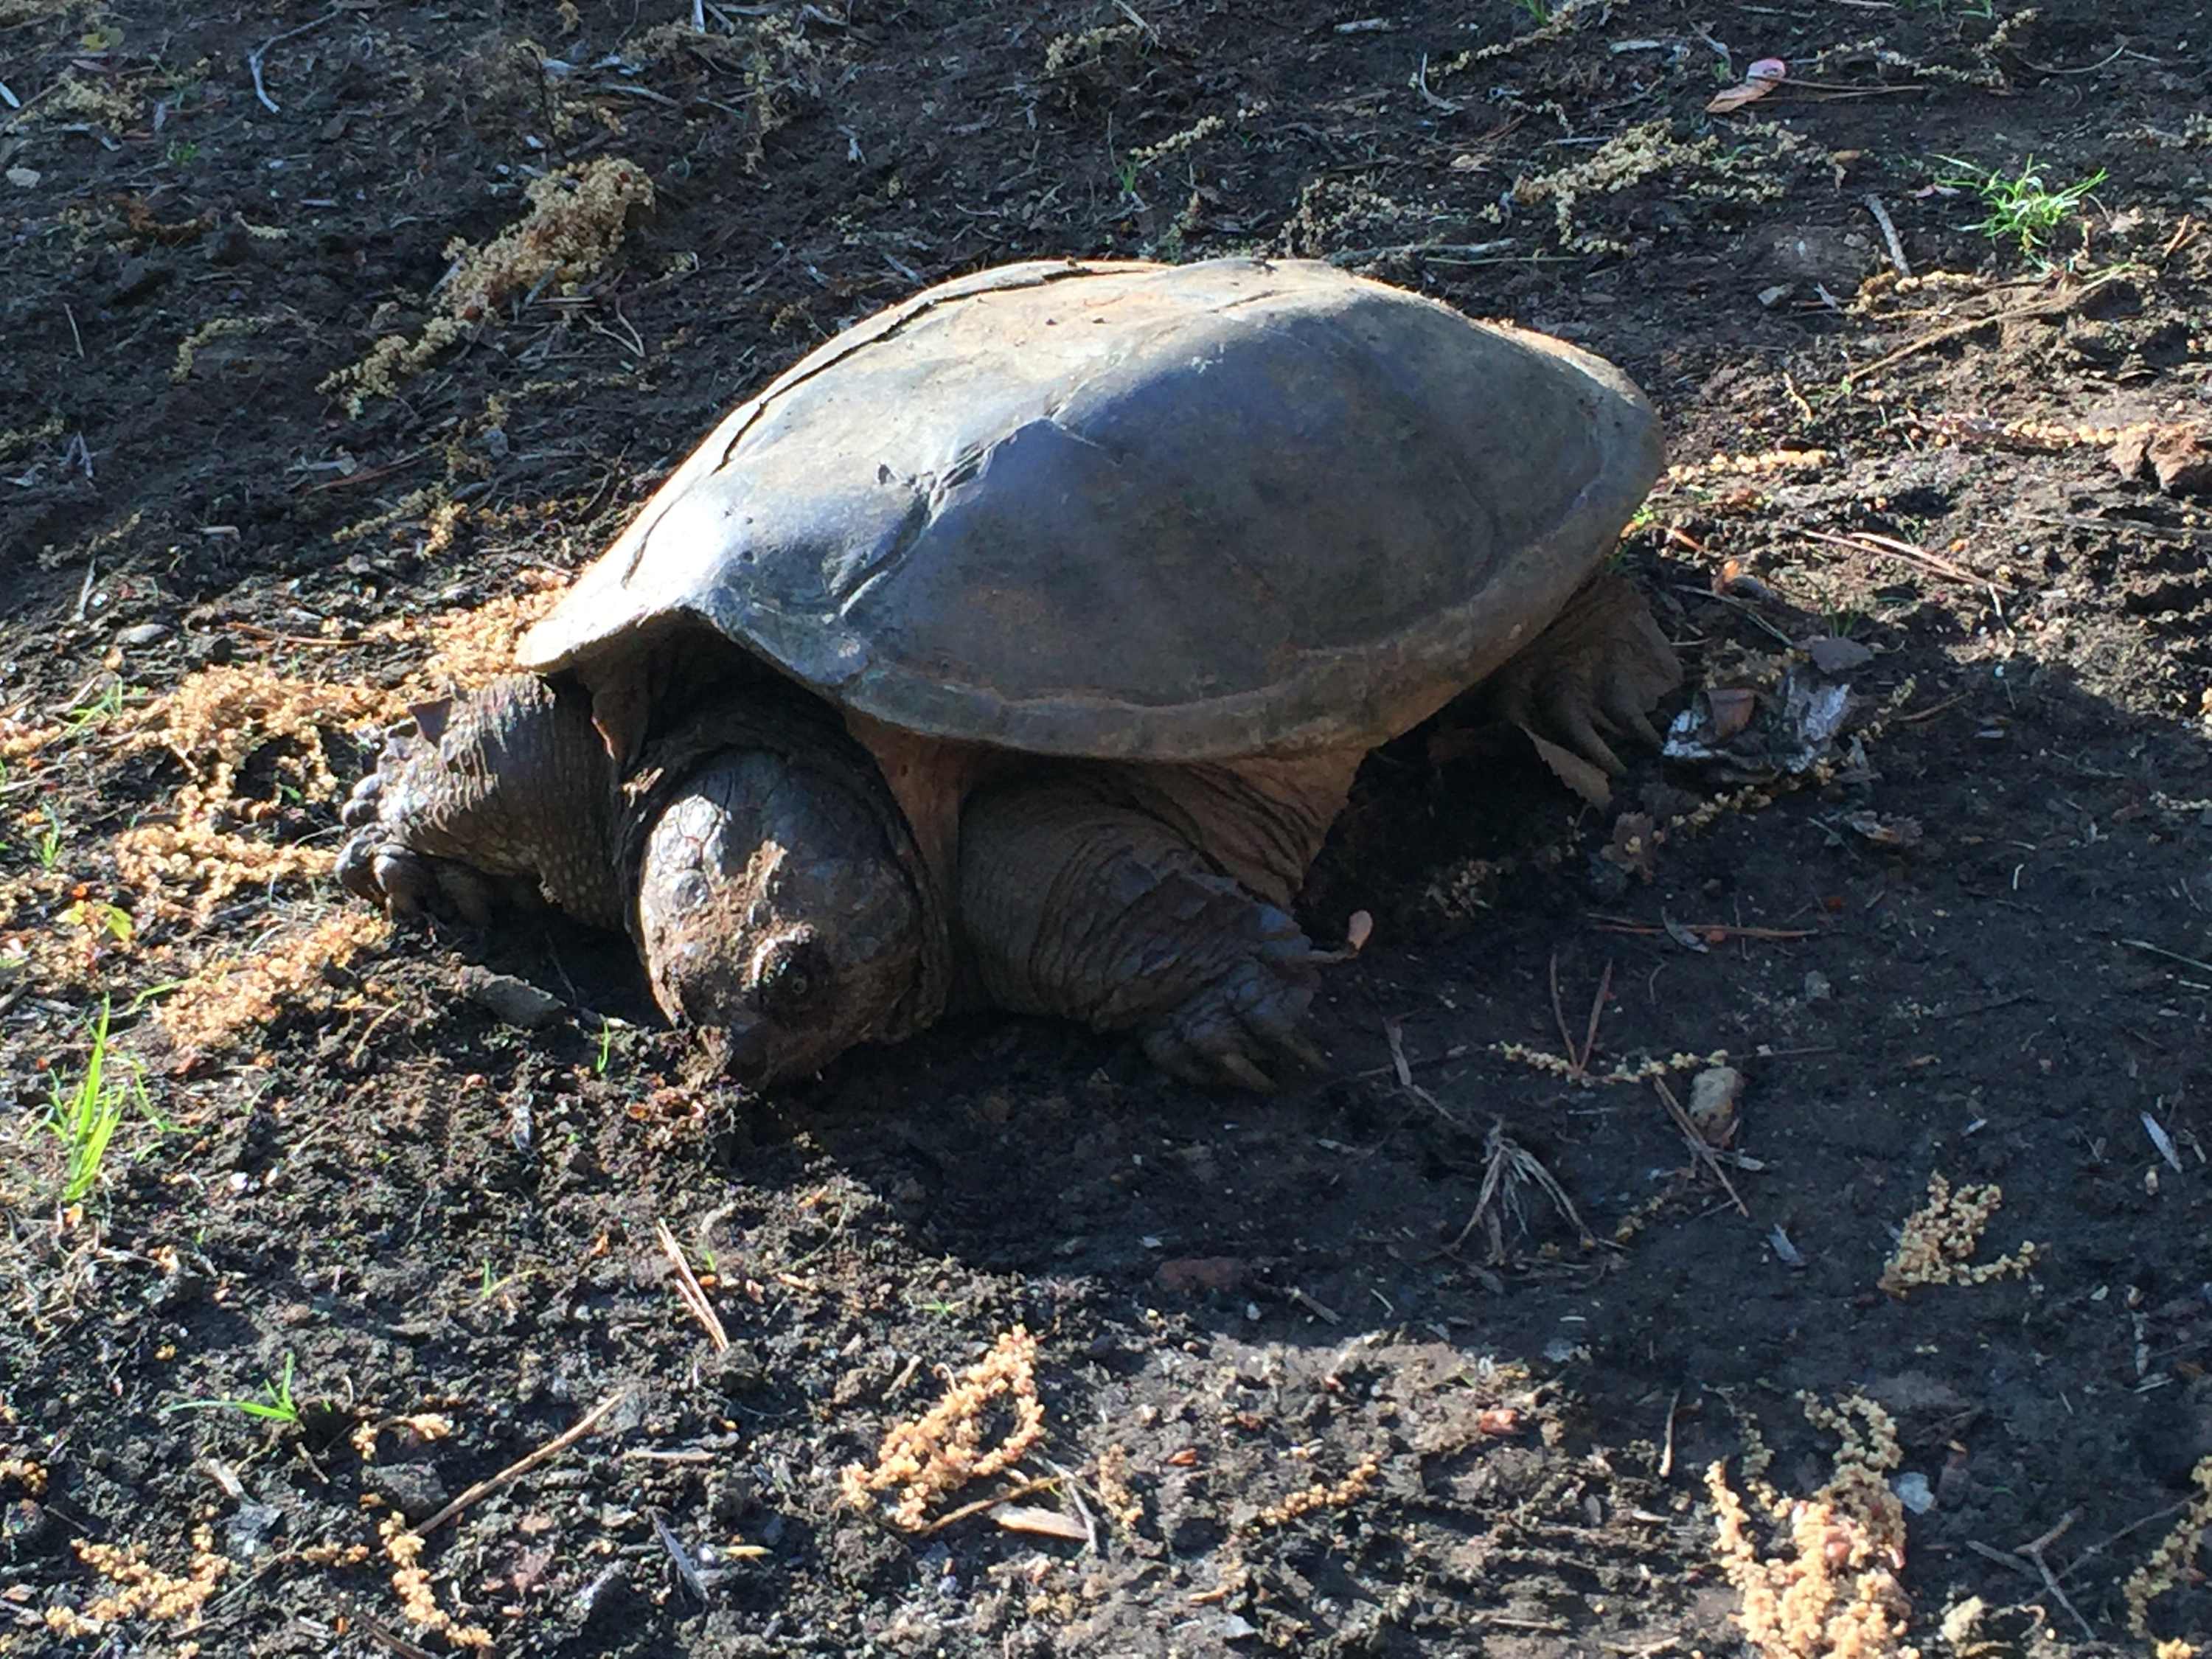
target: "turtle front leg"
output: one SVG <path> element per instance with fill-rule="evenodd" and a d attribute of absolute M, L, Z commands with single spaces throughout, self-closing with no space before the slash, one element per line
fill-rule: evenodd
<path fill-rule="evenodd" d="M 508 676 L 464 696 L 424 708 L 391 730 L 374 769 L 358 783 L 341 813 L 354 832 L 337 855 L 337 875 L 346 890 L 407 915 L 441 901 L 478 926 L 488 919 L 490 877 L 532 886 L 544 898 L 587 923 L 616 930 L 624 926 L 613 832 L 617 803 L 613 765 L 582 699 L 565 697 L 536 678 Z"/>
<path fill-rule="evenodd" d="M 1284 1062 L 1322 1063 L 1300 1030 L 1316 986 L 1316 951 L 1290 915 L 1211 865 L 1191 842 L 1152 814 L 1075 775 L 1021 782 L 984 792 L 963 813 L 960 831 L 959 906 L 965 939 L 986 991 L 1003 1008 L 1077 1018 L 1100 1030 L 1137 1032 L 1150 1059 L 1190 1082 L 1268 1090 Z"/>
<path fill-rule="evenodd" d="M 1617 775 L 1626 769 L 1608 743 L 1631 735 L 1656 748 L 1660 741 L 1648 712 L 1682 683 L 1679 659 L 1638 587 L 1622 576 L 1603 573 L 1583 586 L 1543 632 L 1493 673 L 1485 688 L 1492 706 L 1507 720 L 1576 753 L 1606 772 Z"/>

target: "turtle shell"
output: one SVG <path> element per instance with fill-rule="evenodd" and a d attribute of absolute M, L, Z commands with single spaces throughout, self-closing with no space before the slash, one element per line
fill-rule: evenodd
<path fill-rule="evenodd" d="M 1604 361 L 1540 335 L 1473 321 L 1443 304 L 1317 263 L 1231 259 L 1184 265 L 1055 262 L 1003 266 L 933 288 L 834 337 L 726 417 L 519 648 L 524 667 L 582 678 L 662 636 L 656 623 L 700 621 L 837 704 L 914 732 L 1056 755 L 1187 761 L 1377 744 L 1423 719 L 1534 637 L 1601 561 L 1662 464 L 1656 419 L 1632 382 Z"/>

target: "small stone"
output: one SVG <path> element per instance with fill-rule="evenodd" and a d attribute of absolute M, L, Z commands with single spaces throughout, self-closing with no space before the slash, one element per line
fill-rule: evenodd
<path fill-rule="evenodd" d="M 1817 1002 L 1829 1000 L 1833 994 L 1832 984 L 1826 975 L 1815 969 L 1807 971 L 1802 982 L 1802 997 L 1808 1002 Z"/>
<path fill-rule="evenodd" d="M 1692 1080 L 1687 1114 L 1698 1135 L 1711 1146 L 1727 1146 L 1736 1129 L 1739 1104 L 1746 1083 L 1742 1073 L 1732 1066 L 1716 1066 L 1698 1073 Z"/>
<path fill-rule="evenodd" d="M 241 1503 L 226 1527 L 226 1553 L 240 1560 L 254 1559 L 265 1548 L 270 1534 L 284 1521 L 283 1512 L 270 1504 L 251 1500 Z"/>
<path fill-rule="evenodd" d="M 566 1011 L 564 1002 L 517 976 L 494 972 L 472 965 L 461 972 L 462 988 L 470 999 L 507 1024 L 526 1029 L 538 1029 L 556 1019 Z"/>
<path fill-rule="evenodd" d="M 1903 1505 L 1912 1513 L 1917 1515 L 1929 1513 L 1936 1504 L 1936 1495 L 1926 1476 L 1916 1470 L 1899 1474 L 1893 1482 L 1893 1488 Z"/>
<path fill-rule="evenodd" d="M 149 622 L 131 626 L 119 630 L 114 636 L 117 643 L 127 647 L 140 647 L 157 643 L 169 636 L 172 630 L 167 624 Z"/>
<path fill-rule="evenodd" d="M 444 1481 L 432 1465 L 408 1462 L 370 1466 L 362 1472 L 362 1486 L 392 1504 L 410 1522 L 420 1522 L 445 1506 L 449 1496 Z"/>

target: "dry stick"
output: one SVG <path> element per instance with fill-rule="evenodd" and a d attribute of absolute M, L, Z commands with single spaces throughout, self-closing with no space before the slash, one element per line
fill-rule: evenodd
<path fill-rule="evenodd" d="M 1801 526 L 1794 533 L 1861 552 L 1889 556 L 1931 574 L 1968 585 L 2017 593 L 2018 589 L 1994 577 L 1984 575 L 1952 560 L 1893 538 L 1865 532 L 1844 536 Z"/>
<path fill-rule="evenodd" d="M 687 1309 L 704 1328 L 716 1352 L 726 1352 L 731 1344 L 725 1329 L 665 1220 L 655 1222 L 659 1242 L 675 1270 L 679 1295 Z"/>
<path fill-rule="evenodd" d="M 2166 949 L 2142 940 L 2124 939 L 2118 940 L 2123 945 L 2182 963 L 2200 971 L 2212 973 L 2212 964 Z"/>
<path fill-rule="evenodd" d="M 1714 923 L 1709 924 L 1685 923 L 1677 926 L 1707 940 L 1736 939 L 1760 941 L 1792 941 L 1819 936 L 1819 930 L 1787 929 Z M 1638 936 L 1656 937 L 1666 933 L 1662 927 L 1635 922 L 1630 919 L 1594 915 L 1590 919 L 1596 931 Z"/>
<path fill-rule="evenodd" d="M 2094 1629 L 2078 1611 L 2065 1595 L 2043 1554 L 2045 1547 L 2056 1540 L 2072 1527 L 2081 1513 L 2079 1508 L 2069 1511 L 2055 1526 L 2037 1538 L 2016 1547 L 2014 1553 L 2033 1562 L 2047 1589 L 2075 1620 L 2087 1639 L 2096 1640 Z"/>
<path fill-rule="evenodd" d="M 1010 1491 L 993 1497 L 975 1500 L 946 1514 L 915 1532 L 914 1536 L 928 1536 L 967 1518 L 1006 1503 L 1028 1496 L 1055 1484 L 1058 1476 L 1034 1478 Z"/>
<path fill-rule="evenodd" d="M 1685 1137 L 1695 1158 L 1703 1163 L 1722 1185 L 1738 1213 L 1749 1219 L 1749 1210 L 1736 1191 L 1711 1147 L 1699 1133 L 1662 1078 L 1654 1078 L 1654 1085 L 1679 1131 Z"/>
<path fill-rule="evenodd" d="M 1602 1012 L 1609 994 L 1613 969 L 1613 963 L 1608 959 L 1606 964 L 1591 1006 L 1582 1051 L 1577 1060 L 1577 1068 L 1586 1073 L 1597 1039 Z"/>
<path fill-rule="evenodd" d="M 1878 196 L 1870 194 L 1863 198 L 1865 204 L 1875 220 L 1884 236 L 1893 264 L 1900 277 L 1909 279 L 1912 274 L 1903 250 L 1900 237 L 1891 217 Z"/>
<path fill-rule="evenodd" d="M 1657 1472 L 1662 1480 L 1670 1477 L 1674 1465 L 1676 1419 L 1682 1390 L 1677 1387 L 1669 1401 L 1665 1420 L 1662 1454 Z"/>
<path fill-rule="evenodd" d="M 2118 273 L 2109 273 L 2075 290 L 2010 310 L 1949 325 L 1896 349 L 1862 368 L 1847 371 L 1846 378 L 1855 389 L 1901 362 L 1938 345 L 1990 326 L 2057 314 L 2074 308 L 2092 293 L 2118 279 Z"/>
<path fill-rule="evenodd" d="M 439 1526 L 473 1504 L 501 1489 L 539 1465 L 553 1458 L 588 1435 L 605 1416 L 629 1396 L 629 1389 L 626 1384 L 608 1396 L 573 1426 L 491 1477 L 474 1484 L 415 1530 L 417 1536 L 426 1537 Z"/>
<path fill-rule="evenodd" d="M 263 79 L 263 60 L 267 51 L 276 45 L 306 33 L 327 23 L 341 14 L 334 10 L 307 23 L 273 36 L 249 54 L 247 61 L 257 99 L 270 113 L 281 113 L 281 108 L 266 92 Z"/>

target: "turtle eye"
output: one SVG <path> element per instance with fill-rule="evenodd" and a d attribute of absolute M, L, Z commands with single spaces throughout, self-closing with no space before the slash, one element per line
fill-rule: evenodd
<path fill-rule="evenodd" d="M 779 1021 L 787 1021 L 806 1012 L 828 991 L 831 977 L 827 955 L 811 938 L 775 940 L 763 948 L 757 960 L 754 991 L 763 1012 Z"/>

